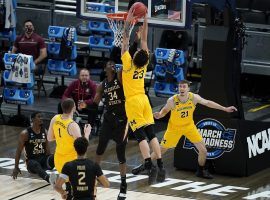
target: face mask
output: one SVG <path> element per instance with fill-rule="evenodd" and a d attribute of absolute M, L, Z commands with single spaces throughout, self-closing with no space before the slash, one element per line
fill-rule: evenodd
<path fill-rule="evenodd" d="M 82 82 L 82 87 L 85 88 L 87 87 L 87 83 L 86 82 Z"/>
<path fill-rule="evenodd" d="M 31 28 L 26 28 L 25 31 L 27 34 L 31 34 L 33 31 L 33 29 Z"/>

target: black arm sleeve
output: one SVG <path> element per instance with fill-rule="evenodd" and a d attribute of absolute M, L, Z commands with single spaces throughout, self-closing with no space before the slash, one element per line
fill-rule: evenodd
<path fill-rule="evenodd" d="M 95 167 L 96 171 L 95 169 L 96 173 L 96 176 L 99 177 L 102 175 L 103 175 L 103 173 L 100 166 L 96 163 L 95 162 Z"/>

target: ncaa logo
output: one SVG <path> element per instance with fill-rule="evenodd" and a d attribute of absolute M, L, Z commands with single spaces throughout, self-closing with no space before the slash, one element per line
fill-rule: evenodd
<path fill-rule="evenodd" d="M 219 157 L 225 152 L 229 152 L 233 150 L 235 142 L 236 129 L 225 128 L 223 124 L 216 120 L 214 119 L 208 118 L 200 121 L 196 124 L 197 127 L 199 131 L 202 136 L 208 152 L 207 155 L 207 159 L 215 159 Z M 192 143 L 186 138 L 185 139 L 183 147 L 185 149 L 191 149 L 193 148 L 198 154 L 198 151 Z"/>

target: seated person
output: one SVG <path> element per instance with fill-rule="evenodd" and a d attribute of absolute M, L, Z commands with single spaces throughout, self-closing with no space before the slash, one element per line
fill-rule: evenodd
<path fill-rule="evenodd" d="M 66 89 L 62 97 L 62 101 L 63 100 L 67 98 L 72 98 L 74 101 L 76 105 L 77 110 L 79 114 L 84 114 L 88 115 L 88 124 L 89 122 L 93 128 L 94 124 L 94 122 L 95 122 L 97 109 L 95 104 L 93 104 L 93 100 L 95 96 L 96 92 L 96 84 L 90 79 L 90 75 L 89 71 L 85 68 L 83 68 L 82 70 L 81 68 L 79 75 L 79 79 L 74 80 Z M 63 113 L 61 107 L 61 102 L 58 106 L 58 113 Z"/>
<path fill-rule="evenodd" d="M 48 144 L 47 135 L 47 130 L 44 129 L 43 125 L 42 114 L 39 112 L 34 112 L 31 116 L 31 126 L 21 132 L 19 136 L 15 159 L 15 167 L 12 174 L 13 179 L 17 179 L 18 174 L 21 173 L 19 166 L 19 163 L 22 151 L 24 150 L 26 159 L 26 166 L 29 173 L 38 174 L 41 178 L 49 183 L 50 176 L 47 174 L 46 170 L 52 170 L 54 167 L 54 156 L 50 153 L 50 149 Z"/>

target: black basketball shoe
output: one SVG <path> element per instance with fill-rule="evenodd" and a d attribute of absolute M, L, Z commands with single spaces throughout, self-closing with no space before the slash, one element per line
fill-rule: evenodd
<path fill-rule="evenodd" d="M 206 169 L 200 169 L 198 168 L 196 172 L 196 176 L 199 177 L 207 179 L 213 179 L 212 173 L 211 175 L 210 172 Z"/>
<path fill-rule="evenodd" d="M 148 183 L 149 185 L 153 184 L 156 179 L 157 175 L 157 170 L 156 166 L 152 165 L 150 169 L 148 171 L 148 177 L 149 175 Z"/>
<path fill-rule="evenodd" d="M 120 191 L 118 196 L 117 199 L 118 200 L 125 200 L 127 195 L 126 196 L 127 190 L 127 184 L 125 183 L 121 183 L 120 187 Z"/>
<path fill-rule="evenodd" d="M 132 173 L 133 175 L 137 175 L 141 173 L 145 170 L 145 168 L 144 164 L 141 164 L 132 169 Z"/>
<path fill-rule="evenodd" d="M 156 181 L 159 182 L 163 182 L 164 181 L 166 176 L 166 172 L 164 168 L 162 167 L 163 168 L 158 168 Z"/>

